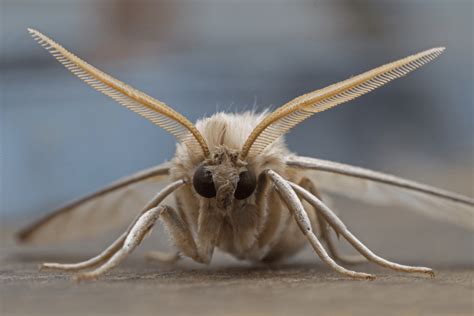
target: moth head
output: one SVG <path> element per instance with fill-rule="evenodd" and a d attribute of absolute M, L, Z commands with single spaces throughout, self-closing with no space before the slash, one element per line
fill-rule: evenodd
<path fill-rule="evenodd" d="M 239 152 L 227 148 L 223 146 L 218 146 L 213 152 L 210 157 L 203 162 L 195 169 L 192 181 L 194 189 L 201 197 L 209 199 L 216 198 L 216 206 L 220 209 L 224 210 L 230 208 L 234 200 L 245 200 L 254 194 L 257 184 L 257 179 L 254 170 L 245 162 L 241 160 Z"/>
<path fill-rule="evenodd" d="M 269 112 L 258 113 L 247 111 L 240 114 L 219 112 L 209 117 L 202 118 L 196 122 L 196 126 L 203 136 L 208 144 L 210 153 L 209 158 L 205 159 L 191 155 L 184 146 L 178 145 L 174 161 L 173 176 L 177 179 L 185 177 L 189 179 L 196 197 L 204 199 L 212 199 L 208 201 L 223 209 L 228 208 L 233 205 L 237 207 L 246 204 L 253 204 L 256 200 L 256 194 L 259 190 L 259 180 L 264 170 L 271 169 L 281 173 L 284 169 L 283 157 L 288 156 L 288 151 L 282 139 L 278 140 L 270 145 L 264 152 L 256 157 L 248 157 L 242 160 L 241 149 L 248 136 L 261 120 L 266 116 Z"/>

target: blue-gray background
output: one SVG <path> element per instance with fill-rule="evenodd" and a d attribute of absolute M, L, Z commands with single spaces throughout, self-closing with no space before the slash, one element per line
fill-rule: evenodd
<path fill-rule="evenodd" d="M 91 191 L 120 177 L 171 158 L 174 151 L 174 139 L 159 128 L 96 92 L 75 78 L 29 37 L 25 29 L 29 26 L 38 29 L 99 68 L 169 104 L 193 121 L 219 110 L 234 111 L 280 105 L 294 97 L 398 58 L 435 46 L 447 46 L 447 52 L 433 63 L 410 75 L 353 102 L 320 114 L 297 127 L 286 137 L 290 148 L 298 153 L 379 169 L 473 195 L 474 144 L 473 109 L 473 2 L 456 0 L 430 1 L 133 1 L 60 0 L 45 1 L 2 0 L 0 21 L 1 49 L 1 150 L 1 215 L 9 217 L 43 213 L 57 205 Z"/>

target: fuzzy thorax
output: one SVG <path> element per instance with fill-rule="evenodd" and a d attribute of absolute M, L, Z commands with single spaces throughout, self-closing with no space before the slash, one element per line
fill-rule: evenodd
<path fill-rule="evenodd" d="M 211 161 L 216 153 L 221 153 L 224 151 L 231 155 L 239 155 L 246 140 L 256 126 L 267 114 L 267 112 L 260 113 L 250 112 L 246 112 L 237 114 L 220 112 L 196 122 L 196 127 L 205 139 L 210 151 Z M 261 153 L 254 157 L 249 157 L 244 161 L 239 162 L 246 165 L 254 171 L 257 176 L 261 174 L 264 170 L 270 168 L 278 172 L 284 173 L 284 164 L 283 157 L 287 156 L 289 153 L 282 136 L 271 144 Z M 178 144 L 175 156 L 171 170 L 171 175 L 173 179 L 191 179 L 196 168 L 205 161 L 205 157 L 198 153 L 192 151 L 182 144 Z"/>

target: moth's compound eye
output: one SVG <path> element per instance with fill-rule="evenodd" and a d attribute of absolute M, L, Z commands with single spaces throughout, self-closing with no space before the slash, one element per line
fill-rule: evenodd
<path fill-rule="evenodd" d="M 253 171 L 249 170 L 245 171 L 244 171 L 239 174 L 239 181 L 235 192 L 234 195 L 235 198 L 240 200 L 245 199 L 252 195 L 255 190 L 257 182 L 256 177 Z"/>
<path fill-rule="evenodd" d="M 207 169 L 204 165 L 200 165 L 196 170 L 193 177 L 193 185 L 196 192 L 200 195 L 206 198 L 212 198 L 216 196 L 216 192 L 213 180 L 211 171 Z"/>

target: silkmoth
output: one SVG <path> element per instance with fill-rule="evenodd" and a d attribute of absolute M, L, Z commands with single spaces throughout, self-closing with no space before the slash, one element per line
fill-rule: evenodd
<path fill-rule="evenodd" d="M 431 268 L 404 265 L 389 261 L 375 254 L 352 233 L 327 204 L 325 193 L 335 193 L 378 205 L 393 204 L 404 206 L 434 218 L 473 229 L 474 199 L 387 174 L 339 163 L 294 155 L 287 149 L 282 136 L 301 122 L 315 114 L 361 96 L 395 79 L 405 75 L 437 57 L 444 51 L 443 47 L 433 48 L 387 64 L 329 86 L 298 97 L 271 112 L 234 114 L 218 113 L 193 123 L 164 103 L 114 78 L 82 60 L 48 37 L 34 29 L 28 29 L 30 34 L 64 66 L 90 86 L 169 132 L 178 140 L 175 156 L 171 161 L 122 179 L 92 194 L 64 206 L 19 232 L 18 239 L 24 243 L 42 243 L 76 238 L 111 228 L 128 220 L 130 224 L 123 234 L 99 255 L 80 263 L 43 263 L 42 268 L 74 272 L 76 280 L 96 279 L 120 264 L 145 238 L 159 219 L 167 231 L 176 249 L 176 253 L 152 252 L 149 257 L 163 261 L 175 261 L 183 256 L 204 264 L 209 263 L 216 248 L 228 253 L 241 260 L 269 262 L 287 258 L 297 252 L 308 242 L 322 261 L 337 272 L 354 279 L 374 279 L 375 275 L 348 270 L 339 264 L 358 262 L 364 260 L 398 271 L 434 275 Z M 360 253 L 361 257 L 349 257 L 339 253 L 332 237 L 334 233 L 344 238 Z"/>

